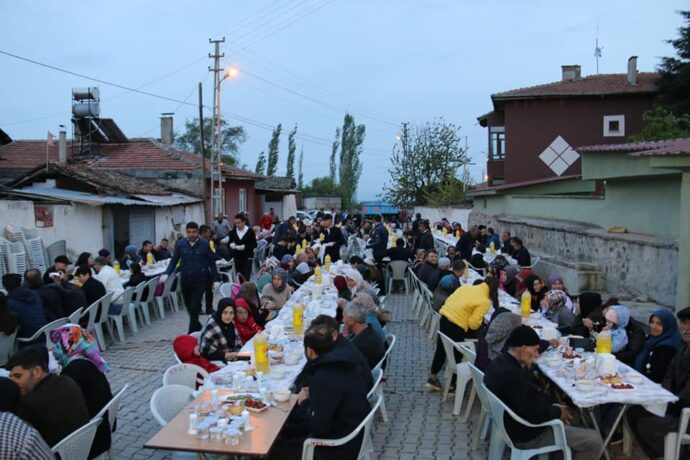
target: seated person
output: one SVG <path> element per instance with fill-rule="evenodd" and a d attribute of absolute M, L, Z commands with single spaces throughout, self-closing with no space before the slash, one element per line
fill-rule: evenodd
<path fill-rule="evenodd" d="M 511 240 L 511 245 L 514 251 L 512 255 L 516 260 L 518 265 L 523 267 L 531 265 L 531 257 L 529 251 L 525 248 L 521 239 L 514 236 Z"/>
<path fill-rule="evenodd" d="M 666 415 L 661 417 L 652 414 L 640 405 L 632 405 L 626 414 L 629 425 L 642 449 L 648 457 L 656 459 L 664 456 L 664 439 L 667 433 L 678 431 L 680 413 L 685 408 L 690 407 L 690 306 L 677 312 L 680 325 L 680 331 L 683 342 L 681 347 L 674 356 L 665 374 L 662 384 L 664 388 L 679 397 L 678 401 L 667 406 Z"/>
<path fill-rule="evenodd" d="M 417 275 L 418 273 L 420 268 L 422 267 L 426 260 L 426 250 L 421 248 L 416 250 L 416 257 L 414 261 L 412 263 L 412 269 Z"/>
<path fill-rule="evenodd" d="M 21 275 L 13 273 L 3 275 L 2 280 L 3 285 L 7 293 L 6 297 L 9 308 L 16 318 L 19 328 L 17 335 L 18 338 L 30 338 L 41 328 L 47 324 L 40 297 L 35 291 L 21 285 L 22 279 Z M 41 335 L 35 343 L 41 343 L 44 339 Z"/>
<path fill-rule="evenodd" d="M 507 350 L 491 362 L 484 377 L 486 387 L 520 417 L 533 424 L 540 424 L 559 417 L 564 423 L 566 441 L 572 452 L 574 460 L 591 460 L 597 458 L 604 445 L 598 431 L 576 427 L 569 425 L 573 418 L 567 406 L 553 403 L 546 395 L 528 371 L 539 353 L 540 339 L 534 330 L 527 326 L 521 325 L 513 330 L 506 341 Z M 508 414 L 504 414 L 504 421 L 507 433 L 518 448 L 527 449 L 548 445 L 554 442 L 553 431 L 550 427 L 544 428 L 531 428 L 518 423 Z"/>
<path fill-rule="evenodd" d="M 556 272 L 548 277 L 546 285 L 548 290 L 558 290 L 563 291 L 566 295 L 566 307 L 575 313 L 575 306 L 564 284 L 563 278 Z"/>
<path fill-rule="evenodd" d="M 518 273 L 516 268 L 512 266 L 508 266 L 500 271 L 500 283 L 499 287 L 512 297 L 517 298 L 516 292 L 518 283 L 517 276 Z"/>
<path fill-rule="evenodd" d="M 269 310 L 263 308 L 258 294 L 256 285 L 249 281 L 245 281 L 240 286 L 237 298 L 244 298 L 251 309 L 252 315 L 256 323 L 262 328 L 265 326 L 267 319 L 270 314 Z"/>
<path fill-rule="evenodd" d="M 451 264 L 458 256 L 457 249 L 456 250 L 455 246 L 448 246 L 446 254 L 446 258 L 447 257 L 451 260 Z"/>
<path fill-rule="evenodd" d="M 642 349 L 645 341 L 645 333 L 641 326 L 632 316 L 629 309 L 622 305 L 615 305 L 614 309 L 617 313 L 619 320 L 618 327 L 624 330 L 626 337 L 626 343 L 623 348 L 613 352 L 619 360 L 633 367 L 635 359 Z M 628 317 L 627 324 L 621 324 L 620 320 L 626 316 Z M 608 310 L 607 312 L 607 320 L 608 318 Z"/>
<path fill-rule="evenodd" d="M 682 339 L 679 331 L 677 322 L 670 311 L 666 309 L 658 309 L 651 314 L 649 324 L 650 333 L 645 341 L 642 349 L 635 359 L 634 365 L 635 369 L 642 373 L 651 380 L 657 383 L 661 383 L 672 359 L 677 351 L 682 345 Z"/>
<path fill-rule="evenodd" d="M 11 311 L 7 303 L 7 299 L 4 293 L 0 292 L 0 366 L 4 366 L 10 356 L 14 351 L 12 345 L 15 339 L 13 336 L 19 327 L 17 321 L 15 313 Z"/>
<path fill-rule="evenodd" d="M 93 277 L 91 273 L 91 269 L 87 266 L 79 266 L 75 272 L 75 276 L 81 284 L 81 289 L 84 294 L 87 304 L 87 306 L 91 306 L 92 304 L 106 295 L 106 290 L 104 285 L 98 280 Z"/>
<path fill-rule="evenodd" d="M 279 310 L 289 299 L 293 291 L 292 287 L 288 283 L 288 275 L 287 271 L 279 267 L 274 269 L 271 275 L 271 282 L 265 285 L 261 292 L 261 298 L 262 306 L 269 310 Z"/>
<path fill-rule="evenodd" d="M 42 277 L 40 270 L 34 268 L 26 271 L 24 277 L 26 287 L 34 291 L 39 295 L 44 313 L 47 322 L 51 322 L 67 316 L 65 309 L 63 305 L 63 301 L 69 293 L 59 284 L 52 282 L 55 276 L 60 276 L 55 271 L 50 284 L 43 284 Z"/>
<path fill-rule="evenodd" d="M 591 335 L 600 332 L 602 327 L 605 325 L 605 321 L 602 310 L 602 299 L 600 293 L 584 291 L 578 297 L 576 303 L 576 320 L 570 332 L 571 334 L 581 336 L 589 339 Z"/>
<path fill-rule="evenodd" d="M 106 292 L 112 292 L 113 294 L 111 303 L 109 307 L 109 314 L 116 315 L 120 314 L 122 310 L 122 306 L 120 297 L 124 291 L 123 285 L 118 274 L 113 267 L 109 266 L 105 258 L 98 256 L 94 262 L 94 267 L 97 273 L 94 278 L 102 283 L 106 290 Z"/>
<path fill-rule="evenodd" d="M 217 371 L 219 367 L 212 363 L 201 355 L 198 338 L 188 335 L 180 335 L 174 339 L 173 344 L 174 351 L 181 362 L 187 364 L 193 364 L 198 366 L 210 373 Z"/>
<path fill-rule="evenodd" d="M 141 259 L 138 254 L 136 246 L 132 245 L 127 245 L 124 250 L 124 255 L 121 262 L 121 267 L 128 269 L 131 269 L 131 265 L 140 263 Z"/>
<path fill-rule="evenodd" d="M 149 263 L 149 259 L 148 255 L 151 254 L 153 264 L 154 263 L 159 260 L 159 256 L 153 247 L 153 243 L 149 240 L 145 240 L 142 244 L 142 248 L 140 250 L 138 254 L 139 258 L 145 263 Z"/>
<path fill-rule="evenodd" d="M 147 281 L 147 277 L 142 272 L 142 268 L 140 264 L 135 263 L 130 266 L 130 272 L 131 274 L 129 279 L 123 286 L 126 288 L 131 287 L 135 287 L 142 283 Z M 144 290 L 143 297 L 146 297 L 146 293 Z"/>
<path fill-rule="evenodd" d="M 281 236 L 279 240 L 275 243 L 272 252 L 272 254 L 276 259 L 281 260 L 283 256 L 290 253 L 288 246 L 288 238 L 286 234 L 285 236 Z"/>
<path fill-rule="evenodd" d="M 483 339 L 480 338 L 477 347 L 477 355 L 475 365 L 485 373 L 489 363 L 501 355 L 504 351 L 506 341 L 514 329 L 521 325 L 522 321 L 520 316 L 516 314 L 506 310 L 499 309 L 488 325 L 486 333 Z M 486 342 L 486 356 L 481 356 L 479 350 L 481 341 Z"/>
<path fill-rule="evenodd" d="M 200 341 L 201 356 L 209 360 L 214 360 L 226 362 L 236 360 L 238 352 L 242 346 L 241 339 L 234 325 L 234 320 L 236 312 L 236 307 L 234 301 L 229 298 L 222 298 L 218 303 L 216 312 L 208 318 L 201 332 Z"/>
<path fill-rule="evenodd" d="M 23 349 L 12 356 L 6 367 L 10 372 L 10 377 L 20 388 L 21 395 L 17 415 L 38 430 L 45 441 L 49 446 L 53 446 L 89 421 L 89 414 L 85 399 L 79 386 L 71 378 L 48 373 L 48 353 L 45 347 L 38 345 Z"/>
<path fill-rule="evenodd" d="M 546 293 L 542 302 L 545 310 L 544 313 L 545 317 L 550 321 L 557 324 L 558 331 L 570 330 L 575 322 L 575 316 L 567 305 L 566 300 L 569 298 L 565 292 L 558 290 L 551 290 Z"/>
<path fill-rule="evenodd" d="M 170 253 L 169 243 L 168 239 L 164 238 L 161 241 L 160 245 L 158 246 L 154 249 L 158 255 L 158 260 L 170 259 L 172 256 L 171 251 Z"/>
<path fill-rule="evenodd" d="M 372 327 L 367 324 L 367 308 L 362 304 L 355 301 L 351 301 L 345 307 L 343 313 L 343 323 L 352 333 L 349 338 L 351 342 L 363 355 L 366 359 L 371 369 L 373 369 L 383 357 L 385 353 L 385 343 Z"/>
<path fill-rule="evenodd" d="M 531 307 L 532 311 L 536 312 L 541 311 L 541 302 L 546 294 L 546 290 L 543 282 L 537 275 L 531 274 L 525 280 L 525 284 L 526 290 L 530 293 L 531 297 Z"/>
<path fill-rule="evenodd" d="M 390 312 L 381 308 L 380 308 L 377 295 L 371 290 L 362 290 L 355 295 L 352 300 L 365 306 L 367 310 L 366 317 L 366 323 L 376 332 L 379 337 L 385 344 L 386 340 L 386 335 L 382 327 L 389 322 L 391 318 Z"/>
<path fill-rule="evenodd" d="M 90 419 L 94 417 L 113 397 L 109 383 L 104 374 L 108 369 L 108 365 L 101 355 L 95 338 L 92 333 L 88 332 L 77 325 L 70 324 L 51 331 L 50 338 L 53 348 L 53 353 L 57 361 L 62 367 L 61 375 L 69 377 L 78 384 L 85 399 Z M 94 458 L 109 450 L 111 443 L 111 427 L 107 418 L 98 426 L 88 458 Z"/>
<path fill-rule="evenodd" d="M 264 329 L 258 325 L 253 318 L 251 308 L 245 299 L 241 298 L 238 298 L 234 301 L 236 306 L 235 311 L 234 325 L 240 337 L 242 344 L 246 343 L 254 337 L 253 336 Z"/>
<path fill-rule="evenodd" d="M 470 261 L 470 265 L 476 269 L 479 270 L 486 270 L 489 268 L 484 260 L 484 259 L 481 253 L 476 253 L 471 256 Z"/>
<path fill-rule="evenodd" d="M 442 277 L 436 289 L 433 293 L 432 302 L 432 307 L 437 313 L 448 298 L 456 289 L 460 287 L 459 277 L 455 275 L 455 272 Z M 464 262 L 460 261 L 464 267 Z"/>
<path fill-rule="evenodd" d="M 398 238 L 394 247 L 387 249 L 386 256 L 390 258 L 391 261 L 403 261 L 410 262 L 413 258 L 413 254 L 411 250 L 404 247 L 405 242 L 403 238 Z"/>
<path fill-rule="evenodd" d="M 1 410 L 0 415 L 0 445 L 0 453 L 2 460 L 54 460 L 55 456 L 42 438 L 38 431 L 10 412 Z"/>
<path fill-rule="evenodd" d="M 309 437 L 335 439 L 348 435 L 365 419 L 371 408 L 367 398 L 367 391 L 364 383 L 355 371 L 356 361 L 341 348 L 335 348 L 331 330 L 322 324 L 308 328 L 304 338 L 305 351 L 310 369 L 309 385 L 302 387 L 298 395 L 297 404 L 287 423 L 300 424 L 304 429 L 302 433 L 294 433 L 289 439 L 286 432 L 287 425 L 268 459 L 301 459 L 304 438 Z M 349 459 L 356 458 L 363 442 L 363 431 L 343 446 L 316 448 L 317 458 L 339 459 Z"/>
<path fill-rule="evenodd" d="M 440 278 L 440 269 L 438 265 L 438 252 L 434 249 L 432 249 L 427 252 L 426 260 L 418 270 L 417 275 L 420 281 L 424 282 L 428 289 L 432 292 L 436 287 Z"/>
<path fill-rule="evenodd" d="M 291 283 L 297 287 L 301 286 L 304 282 L 308 280 L 313 273 L 313 271 L 308 262 L 304 261 L 297 264 L 291 278 Z"/>

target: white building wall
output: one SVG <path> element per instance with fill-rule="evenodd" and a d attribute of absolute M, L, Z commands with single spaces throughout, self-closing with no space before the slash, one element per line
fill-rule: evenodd
<path fill-rule="evenodd" d="M 468 224 L 469 216 L 472 210 L 471 208 L 467 209 L 448 207 L 436 208 L 418 206 L 414 208 L 413 217 L 416 213 L 420 213 L 423 219 L 428 219 L 432 223 L 441 221 L 441 219 L 445 217 L 451 222 L 458 222 L 462 225 L 463 229 L 468 229 Z"/>
<path fill-rule="evenodd" d="M 173 243 L 178 237 L 185 235 L 185 227 L 186 223 L 193 221 L 201 225 L 204 223 L 203 210 L 203 203 L 196 203 L 189 205 L 182 205 L 167 207 L 159 207 L 155 208 L 155 236 L 156 240 L 153 244 L 157 244 L 164 238 L 166 238 Z"/>

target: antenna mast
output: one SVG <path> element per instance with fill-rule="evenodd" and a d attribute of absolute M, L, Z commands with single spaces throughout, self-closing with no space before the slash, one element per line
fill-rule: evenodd
<path fill-rule="evenodd" d="M 594 55 L 596 59 L 596 70 L 597 76 L 599 73 L 599 60 L 602 56 L 602 53 L 603 47 L 599 47 L 598 40 L 599 25 L 597 22 L 597 26 L 595 40 L 595 48 Z"/>

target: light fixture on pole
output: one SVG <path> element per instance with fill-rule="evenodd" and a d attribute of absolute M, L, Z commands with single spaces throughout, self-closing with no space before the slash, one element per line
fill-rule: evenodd
<path fill-rule="evenodd" d="M 231 66 L 225 69 L 222 77 L 218 82 L 216 94 L 217 99 L 215 105 L 217 111 L 215 115 L 215 146 L 216 150 L 212 162 L 212 177 L 215 178 L 213 185 L 214 191 L 213 198 L 214 215 L 224 213 L 225 208 L 224 197 L 222 182 L 222 128 L 221 105 L 221 84 L 228 78 L 236 78 L 239 74 L 239 69 Z"/>

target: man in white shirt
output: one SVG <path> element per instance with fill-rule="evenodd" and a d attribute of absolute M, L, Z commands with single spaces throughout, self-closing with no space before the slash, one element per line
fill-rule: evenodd
<path fill-rule="evenodd" d="M 94 278 L 102 283 L 108 292 L 113 292 L 112 301 L 109 310 L 109 314 L 117 315 L 122 311 L 122 305 L 120 299 L 119 299 L 124 290 L 121 279 L 113 267 L 109 266 L 106 259 L 102 257 L 97 257 L 94 262 L 94 267 L 97 273 Z"/>

